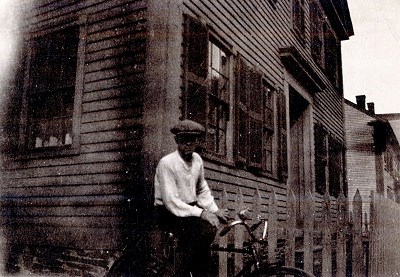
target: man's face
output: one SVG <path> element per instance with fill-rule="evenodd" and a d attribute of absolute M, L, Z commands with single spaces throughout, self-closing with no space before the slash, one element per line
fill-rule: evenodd
<path fill-rule="evenodd" d="M 178 150 L 182 157 L 186 160 L 190 160 L 194 151 L 200 146 L 201 146 L 202 142 L 201 136 L 197 135 L 187 134 L 183 134 L 185 135 L 177 135 L 175 139 L 178 146 Z"/>

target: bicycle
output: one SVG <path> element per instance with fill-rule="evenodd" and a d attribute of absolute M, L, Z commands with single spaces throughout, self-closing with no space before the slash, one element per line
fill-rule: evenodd
<path fill-rule="evenodd" d="M 255 232 L 261 224 L 268 221 L 258 218 L 257 222 L 250 225 L 248 221 L 252 218 L 247 216 L 249 209 L 243 209 L 238 214 L 239 219 L 231 222 L 220 231 L 220 236 L 222 237 L 226 235 L 234 228 L 238 226 L 244 226 L 250 238 L 244 243 L 244 248 L 222 247 L 213 247 L 212 250 L 233 253 L 249 254 L 250 259 L 238 273 L 233 276 L 237 277 L 242 276 L 257 277 L 278 276 L 280 277 L 285 276 L 314 277 L 314 275 L 298 268 L 282 265 L 278 263 L 268 263 L 268 261 L 263 260 L 260 252 L 257 246 L 259 244 L 263 244 L 266 242 L 267 224 L 264 224 L 263 234 L 261 239 L 256 238 Z"/>
<path fill-rule="evenodd" d="M 248 212 L 248 208 L 238 212 L 239 220 L 235 220 L 226 225 L 220 232 L 221 237 L 227 235 L 235 226 L 244 226 L 250 238 L 244 243 L 246 246 L 240 249 L 229 247 L 212 247 L 212 250 L 234 253 L 249 254 L 250 258 L 249 262 L 236 274 L 228 277 L 257 277 L 278 276 L 313 277 L 315 276 L 301 269 L 293 267 L 285 266 L 275 263 L 269 263 L 261 258 L 261 254 L 257 248 L 256 244 L 264 244 L 266 241 L 266 223 L 264 227 L 263 235 L 261 239 L 256 238 L 254 233 L 262 223 L 267 221 L 260 218 L 256 223 L 249 225 L 250 218 L 246 215 Z M 144 261 L 143 256 L 138 249 L 143 249 L 143 236 L 139 235 L 134 239 L 135 243 L 131 244 L 123 251 L 123 255 L 116 260 L 106 275 L 106 277 L 130 277 L 145 276 L 137 271 L 142 268 Z M 165 239 L 166 241 L 164 247 L 165 255 L 169 261 L 173 262 L 177 243 L 176 239 L 172 233 L 167 233 Z M 174 276 L 173 269 L 169 268 L 169 276 Z"/>

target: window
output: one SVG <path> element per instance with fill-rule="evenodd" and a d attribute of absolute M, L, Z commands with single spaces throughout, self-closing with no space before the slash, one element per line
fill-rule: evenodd
<path fill-rule="evenodd" d="M 206 147 L 211 152 L 216 153 L 222 156 L 226 156 L 226 141 L 227 123 L 229 112 L 229 102 L 230 98 L 229 89 L 229 65 L 227 53 L 218 46 L 212 42 L 209 42 L 209 74 L 211 81 L 211 85 L 208 97 L 208 117 L 207 124 Z"/>
<path fill-rule="evenodd" d="M 341 187 L 343 187 L 344 174 L 343 170 L 344 166 L 343 163 L 344 153 L 342 144 L 337 140 L 331 136 L 329 138 L 329 192 L 331 196 L 337 197 L 339 196 Z"/>
<path fill-rule="evenodd" d="M 185 86 L 184 103 L 184 109 L 183 113 L 184 117 L 198 122 L 202 124 L 206 127 L 206 151 L 219 157 L 226 157 L 227 153 L 227 125 L 229 118 L 230 84 L 230 59 L 229 54 L 222 45 L 212 38 L 210 38 L 208 30 L 206 26 L 192 18 L 186 17 L 185 23 L 184 58 L 184 82 Z"/>
<path fill-rule="evenodd" d="M 331 196 L 338 197 L 342 188 L 344 194 L 346 194 L 344 170 L 344 160 L 345 154 L 343 145 L 336 139 L 325 131 L 321 125 L 315 125 L 314 133 L 315 143 L 315 170 L 316 192 L 323 195 L 327 191 Z"/>
<path fill-rule="evenodd" d="M 313 58 L 321 67 L 325 69 L 326 74 L 333 84 L 338 87 L 340 86 L 339 72 L 340 52 L 340 44 L 328 22 L 324 19 L 323 15 L 316 2 L 312 2 L 310 5 L 311 35 L 311 53 Z"/>
<path fill-rule="evenodd" d="M 305 29 L 305 17 L 304 4 L 304 0 L 292 0 L 292 10 L 293 24 L 293 28 L 297 36 L 303 41 L 304 41 Z"/>
<path fill-rule="evenodd" d="M 74 118 L 76 98 L 77 82 L 78 48 L 80 44 L 79 35 L 80 27 L 75 25 L 64 29 L 33 38 L 31 44 L 31 52 L 29 58 L 29 65 L 26 71 L 25 94 L 24 106 L 22 119 L 21 144 L 22 148 L 26 151 L 39 151 L 64 148 L 66 149 L 76 145 L 77 137 L 76 128 Z"/>
<path fill-rule="evenodd" d="M 328 149 L 327 134 L 321 126 L 315 125 L 314 133 L 315 145 L 315 173 L 316 191 L 320 194 L 325 194 L 326 187 L 327 183 L 328 167 Z"/>
<path fill-rule="evenodd" d="M 262 78 L 262 74 L 257 70 L 248 65 L 243 59 L 239 57 L 237 63 L 236 109 L 236 138 L 235 157 L 237 162 L 242 166 L 253 169 L 261 170 L 270 174 L 274 174 L 274 147 L 274 142 L 278 138 L 275 118 L 277 102 L 283 104 L 283 102 L 276 101 L 277 95 L 275 88 Z M 283 124 L 287 123 L 284 120 Z"/>
<path fill-rule="evenodd" d="M 385 170 L 390 173 L 393 171 L 393 158 L 390 150 L 387 148 L 384 154 L 384 160 Z"/>
<path fill-rule="evenodd" d="M 263 79 L 263 97 L 264 119 L 263 117 L 264 123 L 264 131 L 263 152 L 263 166 L 266 171 L 270 173 L 274 172 L 273 171 L 273 135 L 275 131 L 274 125 L 275 125 L 274 115 L 275 109 L 275 89 Z"/>
<path fill-rule="evenodd" d="M 324 39 L 325 45 L 324 43 L 325 50 L 324 48 L 325 56 L 325 63 L 324 65 L 326 73 L 328 77 L 334 85 L 338 86 L 339 84 L 339 74 L 338 70 L 339 70 L 338 66 L 339 56 L 339 44 L 332 30 L 326 25 L 328 24 L 324 24 Z"/>

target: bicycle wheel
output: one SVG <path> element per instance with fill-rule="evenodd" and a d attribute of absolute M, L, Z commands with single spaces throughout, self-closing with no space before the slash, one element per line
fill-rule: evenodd
<path fill-rule="evenodd" d="M 144 276 L 136 269 L 141 268 L 141 261 L 136 257 L 132 258 L 132 253 L 125 253 L 115 261 L 110 269 L 105 276 L 106 277 L 135 277 Z"/>
<path fill-rule="evenodd" d="M 314 275 L 305 271 L 304 270 L 292 267 L 280 266 L 272 266 L 270 267 L 262 268 L 260 273 L 254 273 L 253 277 L 274 277 L 272 276 L 281 277 L 289 276 L 300 277 L 315 277 Z"/>

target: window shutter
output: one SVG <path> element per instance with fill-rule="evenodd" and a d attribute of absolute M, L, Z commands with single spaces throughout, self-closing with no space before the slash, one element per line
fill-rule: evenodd
<path fill-rule="evenodd" d="M 247 84 L 249 99 L 248 109 L 249 119 L 249 166 L 253 168 L 262 169 L 263 147 L 263 98 L 262 81 L 262 77 L 261 73 L 254 69 L 250 69 L 248 76 Z"/>
<path fill-rule="evenodd" d="M 338 70 L 338 57 L 337 53 L 338 49 L 338 43 L 336 38 L 331 29 L 326 25 L 324 32 L 325 47 L 324 52 L 325 50 L 325 69 L 328 76 L 333 84 L 337 86 Z"/>
<path fill-rule="evenodd" d="M 253 168 L 262 169 L 263 140 L 263 126 L 262 121 L 256 118 L 250 118 L 250 122 L 249 139 L 249 162 L 250 162 L 249 166 Z"/>
<path fill-rule="evenodd" d="M 279 166 L 278 170 L 280 178 L 287 178 L 288 174 L 287 147 L 287 125 L 286 118 L 287 114 L 286 113 L 286 97 L 283 91 L 279 90 L 277 93 L 278 120 L 278 128 L 279 150 L 279 154 L 278 156 L 279 160 L 278 162 Z"/>
<path fill-rule="evenodd" d="M 315 125 L 314 129 L 315 151 L 315 173 L 316 191 L 320 194 L 324 194 L 326 187 L 326 168 L 327 164 L 326 141 L 326 135 L 324 129 L 319 125 Z"/>
<path fill-rule="evenodd" d="M 340 192 L 340 188 L 342 185 L 343 170 L 342 153 L 342 147 L 339 141 L 338 141 L 332 137 L 329 137 L 329 192 L 331 196 L 338 197 Z"/>
<path fill-rule="evenodd" d="M 206 126 L 207 104 L 207 91 L 208 61 L 208 30 L 206 26 L 196 19 L 185 15 L 184 28 L 183 54 L 184 78 L 184 93 L 182 109 L 183 118 L 188 118 Z"/>
<path fill-rule="evenodd" d="M 293 8 L 292 6 L 293 20 L 294 30 L 296 31 L 298 35 L 302 36 L 304 34 L 305 28 L 305 17 L 303 5 L 304 5 L 304 0 L 293 0 Z M 304 38 L 302 37 L 301 37 L 302 39 Z"/>
<path fill-rule="evenodd" d="M 321 65 L 322 61 L 322 48 L 323 36 L 322 38 L 323 33 L 321 27 L 322 21 L 322 17 L 317 5 L 314 1 L 310 6 L 311 28 L 311 49 L 312 55 L 316 62 Z"/>
<path fill-rule="evenodd" d="M 247 65 L 243 62 L 240 56 L 238 56 L 236 62 L 235 74 L 236 76 L 236 90 L 235 88 L 236 96 L 236 129 L 235 144 L 236 148 L 234 152 L 235 156 L 235 160 L 243 166 L 247 162 L 248 144 L 248 119 L 247 108 L 246 106 L 248 101 L 247 92 L 247 77 L 249 69 Z"/>

